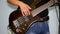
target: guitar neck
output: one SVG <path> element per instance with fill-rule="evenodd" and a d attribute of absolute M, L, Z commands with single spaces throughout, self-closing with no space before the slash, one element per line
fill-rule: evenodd
<path fill-rule="evenodd" d="M 40 13 L 49 7 L 53 5 L 59 1 L 55 0 L 53 1 L 54 0 L 50 0 L 50 1 L 36 9 L 32 11 L 31 12 L 31 13 L 33 17 Z"/>

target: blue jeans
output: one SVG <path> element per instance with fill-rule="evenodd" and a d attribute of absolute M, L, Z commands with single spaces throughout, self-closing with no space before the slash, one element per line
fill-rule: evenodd
<path fill-rule="evenodd" d="M 46 21 L 44 22 L 36 22 L 30 27 L 26 33 L 27 34 L 51 34 L 49 33 L 49 29 L 48 22 Z"/>

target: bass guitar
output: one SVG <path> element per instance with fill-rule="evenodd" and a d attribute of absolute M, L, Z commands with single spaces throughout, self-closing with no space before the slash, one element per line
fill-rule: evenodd
<path fill-rule="evenodd" d="M 34 22 L 36 22 L 36 21 L 43 21 L 43 19 L 37 16 L 40 13 L 49 7 L 57 3 L 57 0 L 55 0 L 53 1 L 53 0 L 51 0 L 46 3 L 40 6 L 41 6 L 31 11 L 31 15 L 28 16 L 22 16 L 20 9 L 18 9 L 14 11 L 10 14 L 10 16 L 9 16 L 9 25 L 11 29 L 13 30 L 13 32 L 16 32 L 16 28 L 19 28 L 19 33 L 18 34 L 25 34 L 25 33 Z M 32 6 L 32 5 L 36 5 L 36 4 L 34 4 L 36 2 L 32 3 L 32 5 L 31 6 L 32 8 L 35 8 L 35 6 Z M 43 18 L 45 18 L 43 17 Z M 37 0 L 36 0 L 37 1 Z M 39 1 L 39 0 L 38 1 Z M 38 2 L 37 2 L 38 3 Z"/>

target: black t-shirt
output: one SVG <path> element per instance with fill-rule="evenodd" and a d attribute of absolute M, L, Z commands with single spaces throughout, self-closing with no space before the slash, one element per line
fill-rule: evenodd
<path fill-rule="evenodd" d="M 42 17 L 44 17 L 48 15 L 48 9 L 45 10 L 37 15 L 37 16 Z M 42 5 L 48 2 L 50 0 L 42 0 L 36 5 L 36 9 L 37 8 Z M 31 5 L 34 1 L 35 0 L 19 0 L 29 5 Z M 18 8 L 19 10 L 19 7 Z"/>

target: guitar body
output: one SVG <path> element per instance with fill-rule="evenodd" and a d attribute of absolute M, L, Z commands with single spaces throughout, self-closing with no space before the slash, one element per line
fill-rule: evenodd
<path fill-rule="evenodd" d="M 12 12 L 9 19 L 10 23 L 13 23 L 12 27 L 14 25 L 15 27 L 13 28 L 19 28 L 20 30 L 19 34 L 20 32 L 20 34 L 24 34 L 33 23 L 37 21 L 41 20 L 38 16 L 34 17 L 30 16 L 32 15 L 26 16 L 22 16 L 21 11 L 20 10 L 16 10 Z M 18 24 L 14 24 L 15 23 L 16 23 Z"/>

